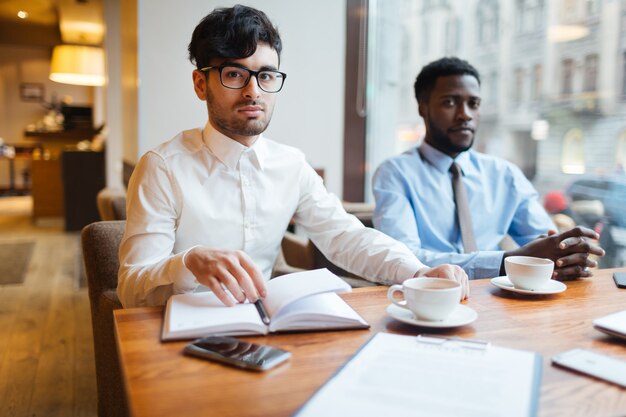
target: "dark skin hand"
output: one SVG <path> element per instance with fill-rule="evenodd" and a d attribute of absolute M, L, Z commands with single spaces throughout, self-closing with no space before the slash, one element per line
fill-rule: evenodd
<path fill-rule="evenodd" d="M 589 255 L 603 256 L 605 252 L 601 247 L 589 241 L 589 239 L 597 240 L 599 236 L 595 231 L 580 226 L 559 234 L 554 231 L 549 231 L 547 236 L 544 235 L 515 250 L 505 252 L 500 271 L 501 276 L 505 274 L 504 265 L 504 258 L 511 256 L 531 256 L 552 259 L 555 263 L 555 269 L 553 273 L 553 279 L 566 280 L 592 276 L 592 272 L 588 268 L 597 267 L 597 262 L 589 258 Z"/>

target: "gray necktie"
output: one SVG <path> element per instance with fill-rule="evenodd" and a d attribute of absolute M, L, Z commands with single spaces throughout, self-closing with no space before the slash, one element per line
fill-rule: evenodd
<path fill-rule="evenodd" d="M 466 189 L 462 181 L 462 175 L 460 167 L 454 161 L 450 167 L 450 171 L 452 174 L 452 183 L 454 194 L 454 198 L 456 206 L 457 217 L 459 222 L 464 249 L 465 253 L 473 252 L 478 250 L 474 236 Z"/>

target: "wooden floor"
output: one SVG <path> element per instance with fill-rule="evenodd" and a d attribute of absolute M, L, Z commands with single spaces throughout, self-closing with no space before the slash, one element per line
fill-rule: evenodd
<path fill-rule="evenodd" d="M 30 197 L 2 197 L 0 201 L 0 242 L 21 241 L 35 241 L 35 245 L 24 283 L 17 285 L 0 285 L 0 416 L 10 417 L 96 416 L 96 388 L 89 304 L 86 288 L 79 288 L 76 264 L 78 255 L 79 233 L 64 233 L 60 221 L 39 221 L 36 227 L 31 220 L 32 201 Z"/>

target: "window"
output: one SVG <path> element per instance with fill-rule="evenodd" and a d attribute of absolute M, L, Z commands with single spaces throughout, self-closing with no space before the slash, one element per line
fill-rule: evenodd
<path fill-rule="evenodd" d="M 572 94 L 573 90 L 574 65 L 573 59 L 564 59 L 562 62 L 562 85 L 561 92 L 563 95 L 567 95 Z"/>
<path fill-rule="evenodd" d="M 523 102 L 524 96 L 524 83 L 525 73 L 524 69 L 518 68 L 515 72 L 514 100 L 518 105 Z"/>
<path fill-rule="evenodd" d="M 561 5 L 561 9 L 558 13 L 559 21 L 564 22 L 562 23 L 574 22 L 578 19 L 578 0 L 562 0 Z"/>
<path fill-rule="evenodd" d="M 498 105 L 499 93 L 499 79 L 497 71 L 493 71 L 490 76 L 491 92 L 490 96 L 490 100 L 493 106 L 497 106 Z"/>
<path fill-rule="evenodd" d="M 623 80 L 622 81 L 622 94 L 623 98 L 626 98 L 626 50 L 623 54 L 622 73 Z M 626 23 L 624 27 L 626 31 Z M 626 5 L 625 8 L 626 10 Z"/>
<path fill-rule="evenodd" d="M 374 42 L 368 45 L 367 92 L 368 113 L 364 120 L 366 158 L 349 173 L 361 170 L 359 191 L 367 202 L 372 202 L 371 177 L 382 161 L 420 144 L 425 134 L 424 122 L 418 114 L 413 92 L 413 81 L 422 67 L 439 58 L 452 54 L 468 61 L 481 74 L 481 123 L 476 133 L 475 150 L 504 158 L 518 165 L 531 180 L 540 195 L 556 190 L 563 191 L 584 172 L 598 178 L 618 174 L 625 178 L 626 150 L 626 26 L 626 0 L 588 3 L 583 0 L 503 0 L 449 1 L 444 8 L 440 2 L 418 0 L 381 0 L 369 3 L 369 22 L 381 19 L 398 30 L 389 30 L 384 38 L 368 36 Z M 589 23 L 590 35 L 576 40 L 556 41 L 549 36 L 547 21 L 567 26 Z M 601 107 L 588 99 L 601 89 L 603 93 Z M 607 45 L 618 45 L 619 49 L 601 56 Z M 587 22 L 585 12 L 597 9 L 592 22 Z M 353 155 L 355 147 L 346 147 L 343 154 Z M 531 31 L 517 37 L 518 30 Z M 454 35 L 455 27 L 458 35 L 456 45 Z"/>
<path fill-rule="evenodd" d="M 448 20 L 446 27 L 446 53 L 449 55 L 454 55 L 458 52 L 460 36 L 460 24 L 458 18 L 452 18 Z"/>
<path fill-rule="evenodd" d="M 564 174 L 585 174 L 585 160 L 584 143 L 582 131 L 577 128 L 575 128 L 568 131 L 564 137 L 563 142 L 561 162 L 561 169 Z"/>
<path fill-rule="evenodd" d="M 487 103 L 482 107 L 483 111 L 487 111 L 496 107 L 498 102 L 498 75 L 496 71 L 492 71 L 485 74 L 481 79 L 481 90 L 483 97 L 484 103 Z"/>
<path fill-rule="evenodd" d="M 497 1 L 483 0 L 479 2 L 477 14 L 478 26 L 478 39 L 480 44 L 486 44 L 495 42 L 498 36 L 498 14 L 499 10 Z"/>
<path fill-rule="evenodd" d="M 516 16 L 515 14 L 516 23 L 515 25 L 517 34 L 521 34 L 523 33 L 524 21 L 524 13 L 525 9 L 524 6 L 525 0 L 517 0 L 516 5 Z"/>
<path fill-rule="evenodd" d="M 616 161 L 615 171 L 619 174 L 626 174 L 626 128 L 618 138 L 617 144 Z"/>
<path fill-rule="evenodd" d="M 599 10 L 599 0 L 585 0 L 585 4 L 586 14 L 589 15 L 594 15 L 598 14 Z"/>
<path fill-rule="evenodd" d="M 596 91 L 597 87 L 598 58 L 598 54 L 593 54 L 585 57 L 584 78 L 584 92 L 591 92 Z"/>
<path fill-rule="evenodd" d="M 533 77 L 531 94 L 531 98 L 534 102 L 542 98 L 543 79 L 543 67 L 540 63 L 533 66 Z"/>
<path fill-rule="evenodd" d="M 539 30 L 543 27 L 544 5 L 543 0 L 516 0 L 516 30 L 517 34 L 523 34 Z"/>

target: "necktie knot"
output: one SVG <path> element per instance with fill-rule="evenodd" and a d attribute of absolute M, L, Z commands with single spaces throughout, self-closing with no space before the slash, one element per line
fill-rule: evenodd
<path fill-rule="evenodd" d="M 449 171 L 452 173 L 454 177 L 458 177 L 460 176 L 462 172 L 460 167 L 459 166 L 456 162 L 453 162 L 450 166 Z"/>

